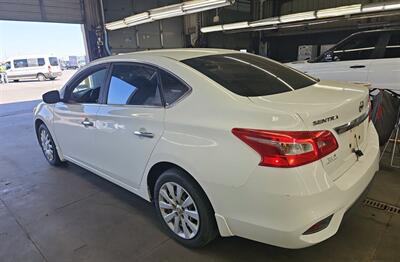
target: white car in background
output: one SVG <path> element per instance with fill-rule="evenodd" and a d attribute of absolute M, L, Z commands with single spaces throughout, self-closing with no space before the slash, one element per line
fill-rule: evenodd
<path fill-rule="evenodd" d="M 326 80 L 331 80 L 346 81 L 356 83 L 364 83 L 374 88 L 395 90 L 400 92 L 400 29 L 382 29 L 356 33 L 343 40 L 316 59 L 311 61 L 298 61 L 287 64 L 292 67 L 315 77 Z"/>
<path fill-rule="evenodd" d="M 274 245 L 290 248 L 302 248 L 323 241 L 336 233 L 346 211 L 364 191 L 378 169 L 379 157 L 378 135 L 369 118 L 369 97 L 367 88 L 348 84 L 320 81 L 271 60 L 259 56 L 228 50 L 204 49 L 174 49 L 168 50 L 140 52 L 109 57 L 97 60 L 78 72 L 60 91 L 51 91 L 43 95 L 43 101 L 34 110 L 34 124 L 39 143 L 48 162 L 54 166 L 64 161 L 70 161 L 91 171 L 154 203 L 160 221 L 168 234 L 177 241 L 187 246 L 196 247 L 205 245 L 217 236 L 239 236 Z"/>
<path fill-rule="evenodd" d="M 62 75 L 62 71 L 59 62 L 58 58 L 53 56 L 39 55 L 33 56 L 26 56 L 14 57 L 7 59 L 5 64 L 7 76 L 9 81 L 18 81 L 24 79 L 38 79 L 39 81 L 43 81 L 47 79 L 53 80 Z"/>

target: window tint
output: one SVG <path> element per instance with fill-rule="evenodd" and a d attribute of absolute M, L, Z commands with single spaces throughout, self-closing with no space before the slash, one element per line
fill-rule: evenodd
<path fill-rule="evenodd" d="M 5 66 L 6 70 L 12 69 L 11 68 L 11 64 L 8 60 L 5 64 Z"/>
<path fill-rule="evenodd" d="M 355 60 L 370 59 L 375 49 L 378 40 L 380 35 L 379 33 L 366 33 L 362 34 L 356 35 L 350 38 L 346 41 L 340 44 L 335 48 L 333 50 L 333 54 L 330 58 L 329 56 L 325 58 L 325 61 L 344 61 Z"/>
<path fill-rule="evenodd" d="M 58 61 L 57 57 L 49 57 L 49 61 L 51 66 L 58 66 L 59 64 L 58 65 Z"/>
<path fill-rule="evenodd" d="M 113 66 L 112 74 L 109 87 L 107 102 L 108 104 L 127 105 L 138 105 L 161 106 L 161 96 L 158 88 L 157 71 L 154 69 L 140 65 L 136 65 L 118 64 Z"/>
<path fill-rule="evenodd" d="M 173 103 L 184 95 L 189 89 L 188 87 L 175 77 L 168 73 L 164 71 L 161 71 L 161 77 L 163 92 L 166 104 L 169 105 Z"/>
<path fill-rule="evenodd" d="M 387 58 L 400 58 L 400 32 L 399 32 L 392 33 L 392 34 L 388 44 L 386 48 L 384 57 Z"/>
<path fill-rule="evenodd" d="M 97 103 L 99 98 L 100 90 L 101 87 L 104 82 L 106 77 L 107 69 L 101 69 L 83 78 L 83 79 L 78 85 L 74 87 L 71 93 L 69 101 L 80 103 Z"/>
<path fill-rule="evenodd" d="M 17 68 L 21 68 L 28 67 L 28 63 L 27 59 L 17 59 L 19 60 L 14 60 L 14 67 Z"/>
<path fill-rule="evenodd" d="M 44 58 L 39 58 L 37 59 L 38 61 L 38 66 L 44 66 L 45 65 L 45 61 Z"/>
<path fill-rule="evenodd" d="M 316 83 L 316 80 L 288 67 L 274 61 L 257 56 L 248 54 L 239 54 L 236 53 L 232 54 L 204 56 L 181 61 L 197 70 L 232 92 L 242 96 L 246 96 L 250 97 L 277 94 L 302 88 Z"/>

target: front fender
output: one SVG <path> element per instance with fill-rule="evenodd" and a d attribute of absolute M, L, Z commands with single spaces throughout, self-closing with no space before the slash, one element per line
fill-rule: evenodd
<path fill-rule="evenodd" d="M 57 140 L 57 137 L 55 133 L 53 124 L 54 116 L 53 112 L 54 110 L 54 105 L 47 104 L 43 102 L 41 102 L 35 107 L 33 112 L 34 118 L 34 124 L 33 122 L 35 132 L 37 132 L 36 128 L 37 130 L 38 124 L 37 126 L 38 121 L 40 121 L 44 123 L 48 129 L 52 137 L 54 142 L 61 161 L 65 161 L 62 153 L 62 149 L 61 149 Z M 38 142 L 40 143 L 39 139 L 38 137 Z"/>

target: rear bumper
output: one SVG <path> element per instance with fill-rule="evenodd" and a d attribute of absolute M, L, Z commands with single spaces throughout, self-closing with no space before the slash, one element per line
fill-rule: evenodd
<path fill-rule="evenodd" d="M 235 204 L 230 206 L 227 201 L 216 208 L 217 220 L 220 230 L 225 236 L 227 231 L 232 235 L 236 235 L 261 242 L 287 248 L 303 248 L 320 242 L 334 235 L 337 231 L 341 223 L 344 214 L 366 189 L 379 167 L 379 149 L 378 136 L 372 123 L 368 139 L 368 144 L 364 152 L 364 156 L 349 169 L 338 179 L 334 181 L 327 176 L 320 163 L 289 170 L 287 174 L 282 174 L 282 170 L 276 171 L 280 174 L 274 174 L 274 170 L 258 168 L 244 186 L 235 190 L 236 192 L 224 198 Z M 304 235 L 303 233 L 316 223 L 329 216 L 333 217 L 326 228 L 314 234 Z M 226 209 L 222 206 L 226 204 Z M 218 213 L 221 209 L 223 213 Z"/>

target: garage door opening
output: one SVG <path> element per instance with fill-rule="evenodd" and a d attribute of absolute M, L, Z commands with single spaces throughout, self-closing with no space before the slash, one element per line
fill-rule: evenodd
<path fill-rule="evenodd" d="M 75 73 L 77 69 L 83 66 L 88 62 L 85 45 L 83 25 L 79 24 L 69 24 L 38 22 L 0 21 L 0 60 L 2 76 L 0 86 L 0 104 L 39 100 L 42 94 L 50 90 L 60 89 L 69 78 Z"/>

